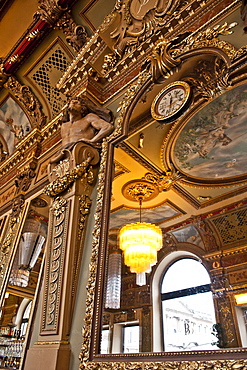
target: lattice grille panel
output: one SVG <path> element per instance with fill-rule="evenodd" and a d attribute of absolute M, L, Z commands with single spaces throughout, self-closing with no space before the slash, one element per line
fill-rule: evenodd
<path fill-rule="evenodd" d="M 218 231 L 222 240 L 223 244 L 227 244 L 247 239 L 247 209 L 241 209 L 221 216 L 217 218 L 211 220 L 214 224 Z"/>
<path fill-rule="evenodd" d="M 54 116 L 59 113 L 61 109 L 64 105 L 66 101 L 64 95 L 60 93 L 58 89 L 56 88 L 56 84 L 61 76 L 65 71 L 69 65 L 70 61 L 66 54 L 61 49 L 57 48 L 51 55 L 35 72 L 32 76 L 32 78 L 40 88 L 47 99 L 51 108 L 52 116 Z"/>

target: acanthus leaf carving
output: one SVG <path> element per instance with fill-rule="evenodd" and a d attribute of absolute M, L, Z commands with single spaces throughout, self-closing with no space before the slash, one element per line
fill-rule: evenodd
<path fill-rule="evenodd" d="M 166 191 L 170 190 L 170 189 L 182 176 L 178 171 L 177 173 L 174 169 L 170 171 L 166 171 L 164 175 L 157 176 L 157 175 L 150 173 L 146 173 L 144 177 L 144 179 L 154 184 L 158 187 L 159 192 Z"/>
<path fill-rule="evenodd" d="M 220 94 L 224 91 L 228 89 L 231 84 L 229 81 L 229 74 L 228 69 L 225 63 L 220 58 L 216 58 L 213 64 L 208 61 L 204 60 L 199 60 L 196 66 L 195 65 L 194 71 L 191 75 L 183 79 L 191 84 L 190 85 L 194 87 L 194 93 L 203 98 L 207 99 L 211 99 Z"/>
<path fill-rule="evenodd" d="M 204 31 L 199 32 L 197 31 L 193 33 L 189 32 L 179 35 L 170 41 L 166 39 L 158 40 L 154 47 L 151 55 L 143 67 L 151 70 L 153 82 L 160 83 L 164 81 L 177 71 L 181 63 L 181 56 L 194 50 L 199 50 L 203 48 L 215 48 L 221 51 L 229 60 L 233 60 L 237 56 L 238 50 L 233 45 L 225 41 L 219 39 L 218 36 L 223 35 L 227 35 L 233 33 L 232 28 L 236 26 L 236 23 L 229 24 L 225 23 L 222 25 L 218 25 L 212 28 L 209 28 Z M 222 82 L 224 86 L 226 81 Z"/>
<path fill-rule="evenodd" d="M 118 62 L 122 58 L 126 55 L 134 51 L 137 47 L 148 39 L 154 34 L 158 32 L 165 25 L 169 25 L 175 14 L 177 15 L 178 9 L 182 8 L 187 2 L 182 0 L 171 2 L 165 2 L 161 0 L 157 0 L 155 5 L 152 3 L 147 5 L 147 1 L 141 1 L 137 3 L 135 0 L 121 1 L 122 0 L 116 2 L 116 4 L 110 16 L 101 27 L 100 31 L 103 32 L 107 25 L 112 22 L 113 19 L 119 16 L 119 22 L 113 33 L 112 31 L 110 37 L 116 41 L 113 47 L 114 53 L 106 55 L 104 59 L 103 72 L 107 74 Z"/>
<path fill-rule="evenodd" d="M 39 4 L 38 9 L 34 16 L 34 17 L 38 17 L 38 16 L 43 20 L 52 25 L 59 19 L 61 15 L 65 10 L 65 8 L 62 8 L 59 4 L 59 0 L 39 0 Z"/>

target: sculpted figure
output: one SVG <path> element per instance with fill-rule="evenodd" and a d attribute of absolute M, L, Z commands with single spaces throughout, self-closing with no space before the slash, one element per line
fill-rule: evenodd
<path fill-rule="evenodd" d="M 106 109 L 94 105 L 85 97 L 75 97 L 70 100 L 66 113 L 63 119 L 63 123 L 61 128 L 62 146 L 60 154 L 51 160 L 55 162 L 61 159 L 63 155 L 63 149 L 71 150 L 77 142 L 84 142 L 97 148 L 101 146 L 100 141 L 112 132 L 114 128 L 113 124 L 111 123 L 112 119 L 111 112 Z"/>

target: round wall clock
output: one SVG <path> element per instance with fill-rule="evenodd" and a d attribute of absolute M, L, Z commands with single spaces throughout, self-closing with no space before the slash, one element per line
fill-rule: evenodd
<path fill-rule="evenodd" d="M 177 81 L 172 83 L 167 86 L 162 90 L 160 92 L 155 98 L 151 106 L 151 112 L 152 116 L 155 120 L 164 121 L 169 121 L 179 117 L 179 115 L 182 114 L 188 103 L 190 99 L 191 94 L 191 90 L 189 84 L 183 81 Z"/>

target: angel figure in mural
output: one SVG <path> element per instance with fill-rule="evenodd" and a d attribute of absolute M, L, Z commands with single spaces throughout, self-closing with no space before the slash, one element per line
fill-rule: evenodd
<path fill-rule="evenodd" d="M 11 128 L 11 132 L 15 133 L 14 134 L 14 146 L 16 146 L 20 140 L 24 137 L 24 131 L 22 125 L 19 125 L 13 124 Z"/>
<path fill-rule="evenodd" d="M 85 96 L 72 98 L 70 101 L 66 113 L 63 118 L 63 123 L 61 129 L 62 145 L 60 153 L 51 162 L 59 161 L 63 154 L 63 149 L 72 149 L 77 142 L 83 142 L 98 148 L 101 146 L 100 141 L 112 132 L 114 128 L 112 121 L 112 116 L 110 111 L 92 104 Z"/>
<path fill-rule="evenodd" d="M 233 115 L 234 104 L 230 104 L 232 105 L 227 109 L 219 112 L 214 116 L 215 126 L 206 133 L 201 135 L 205 137 L 202 141 L 200 138 L 200 142 L 198 146 L 198 153 L 201 157 L 205 158 L 215 146 L 219 143 L 223 146 L 225 146 L 232 142 L 232 139 L 226 135 L 225 130 L 230 127 L 229 120 Z"/>

